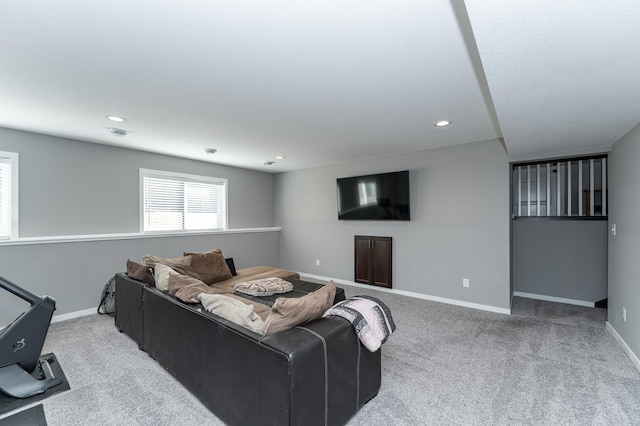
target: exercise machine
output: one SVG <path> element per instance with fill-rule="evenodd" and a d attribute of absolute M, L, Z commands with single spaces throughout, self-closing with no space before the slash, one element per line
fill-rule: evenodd
<path fill-rule="evenodd" d="M 28 302 L 31 306 L 16 319 L 0 331 L 0 391 L 15 398 L 25 398 L 42 393 L 51 388 L 62 383 L 64 379 L 54 377 L 50 364 L 52 360 L 40 356 L 55 307 L 55 299 L 47 295 L 40 297 L 0 277 L 0 287 Z"/>

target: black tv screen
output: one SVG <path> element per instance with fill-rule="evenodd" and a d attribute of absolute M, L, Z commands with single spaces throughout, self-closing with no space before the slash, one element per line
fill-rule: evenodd
<path fill-rule="evenodd" d="M 338 220 L 410 220 L 409 171 L 394 172 L 342 178 L 337 179 Z"/>

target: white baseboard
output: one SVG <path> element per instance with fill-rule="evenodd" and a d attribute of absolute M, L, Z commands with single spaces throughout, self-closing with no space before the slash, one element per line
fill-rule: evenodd
<path fill-rule="evenodd" d="M 625 352 L 639 371 L 640 369 L 640 360 L 618 333 L 608 321 L 605 324 L 607 330 L 615 339 Z"/>
<path fill-rule="evenodd" d="M 511 309 L 495 307 L 495 306 L 479 304 L 435 296 L 402 290 L 395 289 L 391 289 L 363 284 L 357 283 L 350 281 L 321 276 L 300 272 L 301 278 L 310 278 L 322 281 L 327 281 L 332 280 L 337 284 L 341 284 L 381 291 L 411 297 L 443 303 L 453 305 L 497 313 L 511 315 Z"/>
<path fill-rule="evenodd" d="M 595 302 L 584 301 L 580 300 L 570 299 L 543 295 L 520 292 L 513 292 L 513 296 L 517 296 L 525 298 L 547 301 L 568 304 L 587 307 L 595 307 Z"/>
<path fill-rule="evenodd" d="M 51 323 L 54 323 L 72 319 L 89 315 L 97 314 L 97 307 L 93 307 L 95 308 L 91 308 L 66 314 L 58 315 L 54 315 L 52 318 Z"/>

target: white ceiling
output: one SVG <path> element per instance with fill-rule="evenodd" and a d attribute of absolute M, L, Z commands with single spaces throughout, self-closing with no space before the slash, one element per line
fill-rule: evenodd
<path fill-rule="evenodd" d="M 603 152 L 640 121 L 640 0 L 532 0 L 308 1 L 281 0 L 225 1 L 114 0 L 107 2 L 61 0 L 51 1 L 3 0 L 0 4 L 0 126 L 273 172 L 278 172 L 503 137 L 511 160 Z M 109 134 L 108 127 L 124 128 L 130 134 L 120 138 Z M 105 117 L 111 113 L 128 118 L 124 124 L 110 123 Z M 451 127 L 437 128 L 432 124 L 441 118 L 453 121 Z M 217 154 L 205 155 L 204 148 L 217 148 Z M 271 167 L 262 165 L 266 160 L 276 161 Z"/>

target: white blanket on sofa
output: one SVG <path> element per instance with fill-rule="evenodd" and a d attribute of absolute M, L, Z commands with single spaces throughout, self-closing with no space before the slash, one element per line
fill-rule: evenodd
<path fill-rule="evenodd" d="M 396 327 L 390 310 L 383 302 L 376 298 L 370 296 L 362 295 L 349 298 L 334 305 L 323 314 L 323 317 L 332 316 L 339 316 L 346 319 L 351 322 L 359 339 L 362 343 L 369 351 L 374 352 L 378 350 L 382 344 L 386 342 L 390 335 L 395 331 Z"/>
<path fill-rule="evenodd" d="M 246 304 L 225 295 L 201 293 L 198 297 L 201 303 L 206 310 L 225 319 L 259 333 L 263 325 L 263 320 L 254 312 L 254 308 L 251 304 Z"/>

